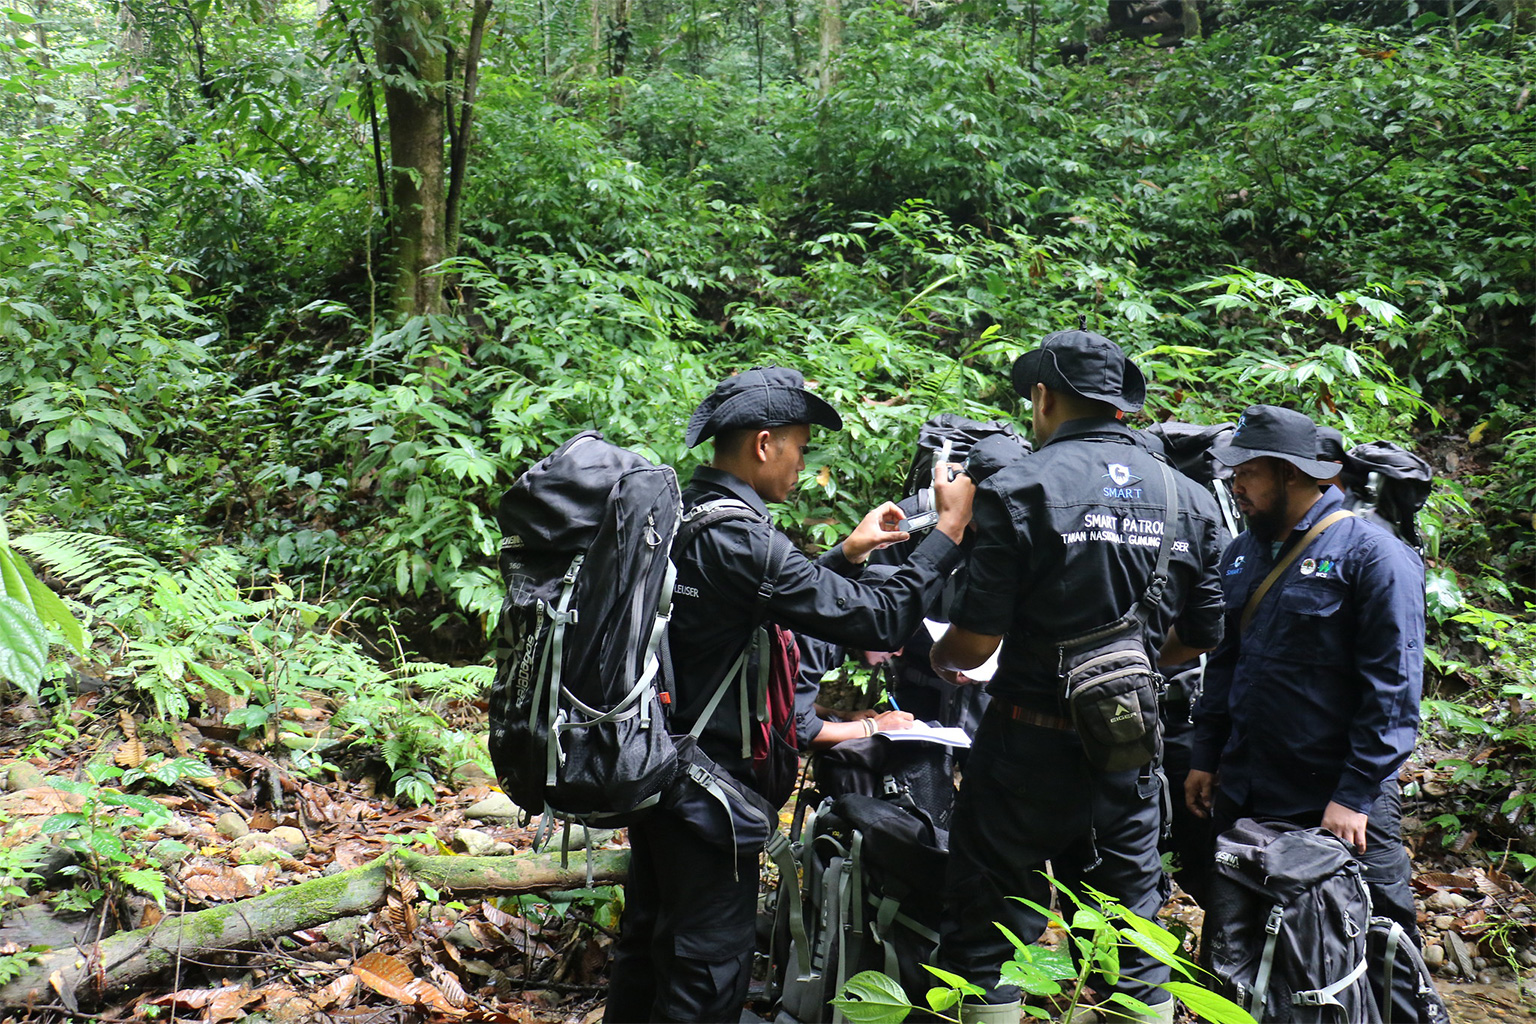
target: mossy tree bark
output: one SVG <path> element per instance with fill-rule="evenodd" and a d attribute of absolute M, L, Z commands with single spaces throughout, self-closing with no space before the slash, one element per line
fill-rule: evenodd
<path fill-rule="evenodd" d="M 390 213 L 394 246 L 389 258 L 390 305 L 398 313 L 408 315 L 440 313 L 446 309 L 442 281 L 423 272 L 447 256 L 447 196 L 444 155 L 446 58 L 444 12 L 440 0 L 374 0 L 376 57 L 384 85 L 390 152 Z"/>
<path fill-rule="evenodd" d="M 110 936 L 86 955 L 73 948 L 50 951 L 26 973 L 0 989 L 0 1007 L 61 1002 L 75 1010 L 98 1005 L 107 995 L 139 987 L 152 976 L 171 969 L 179 957 L 194 961 L 211 954 L 249 946 L 339 918 L 368 912 L 383 905 L 390 890 L 392 864 L 416 880 L 459 896 L 496 893 L 506 894 L 583 886 L 587 879 L 586 855 L 574 852 L 563 869 L 558 855 L 529 853 L 508 857 L 427 856 L 394 851 L 362 867 L 272 891 L 261 896 L 189 914 L 168 917 L 151 927 Z M 628 868 L 628 850 L 593 852 L 592 879 L 605 883 L 621 881 Z"/>

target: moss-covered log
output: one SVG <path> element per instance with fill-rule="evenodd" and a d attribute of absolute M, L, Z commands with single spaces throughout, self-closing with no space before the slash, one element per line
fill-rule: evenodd
<path fill-rule="evenodd" d="M 390 861 L 395 861 L 413 878 L 459 896 L 499 893 L 504 894 L 583 886 L 588 878 L 585 854 L 573 853 L 563 869 L 558 855 L 529 853 L 508 857 L 427 856 L 394 851 L 362 867 L 294 885 L 231 904 L 168 918 L 151 927 L 107 937 L 88 955 L 72 948 L 49 952 L 25 974 L 0 989 L 0 1007 L 59 1002 L 84 1008 L 99 1003 L 106 995 L 131 989 L 173 966 L 178 956 L 199 960 L 212 953 L 248 947 L 291 932 L 376 909 L 384 903 L 390 887 Z M 593 852 L 593 879 L 604 883 L 621 881 L 628 865 L 628 850 Z"/>

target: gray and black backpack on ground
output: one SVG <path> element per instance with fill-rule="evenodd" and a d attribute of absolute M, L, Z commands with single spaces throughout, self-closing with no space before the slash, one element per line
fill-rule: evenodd
<path fill-rule="evenodd" d="M 877 735 L 871 737 L 847 740 L 815 755 L 811 763 L 816 793 L 823 797 L 836 797 L 851 793 L 880 798 L 897 803 L 931 822 L 938 830 L 947 830 L 956 797 L 953 748 L 939 743 L 900 741 Z"/>
<path fill-rule="evenodd" d="M 1218 838 L 1215 871 L 1203 929 L 1203 955 L 1222 992 L 1260 1021 L 1305 1024 L 1380 1024 L 1381 1017 L 1368 976 L 1368 934 L 1370 927 L 1370 897 L 1357 860 L 1343 842 L 1325 830 L 1243 818 Z"/>
<path fill-rule="evenodd" d="M 798 883 L 793 873 L 781 872 L 777 899 L 791 911 L 779 914 L 774 932 L 767 993 L 772 1019 L 788 1024 L 842 1020 L 829 1004 L 850 977 L 864 970 L 878 970 L 899 981 L 919 1005 L 936 980 L 922 965 L 933 961 L 942 909 L 942 880 L 947 862 L 947 833 L 894 801 L 854 793 L 828 799 L 804 814 L 794 846 L 800 870 Z"/>
<path fill-rule="evenodd" d="M 1452 1024 L 1449 1011 L 1434 984 L 1430 971 L 1414 938 L 1398 923 L 1388 918 L 1378 916 L 1370 918 L 1368 938 L 1369 981 L 1378 1005 L 1382 1008 L 1382 1018 L 1390 1024 Z M 1395 1006 L 1388 1001 L 1387 993 L 1396 994 L 1397 1002 Z"/>

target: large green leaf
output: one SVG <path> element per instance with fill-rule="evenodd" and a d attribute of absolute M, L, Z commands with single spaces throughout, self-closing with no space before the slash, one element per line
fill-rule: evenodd
<path fill-rule="evenodd" d="M 48 642 L 46 628 L 31 607 L 9 594 L 0 595 L 0 676 L 9 679 L 24 690 L 32 699 L 36 701 L 46 661 Z"/>
<path fill-rule="evenodd" d="M 1257 1024 L 1252 1016 L 1235 1003 L 1218 994 L 1193 984 L 1178 982 L 1168 982 L 1160 986 L 1177 998 L 1198 1016 L 1215 1024 Z"/>
<path fill-rule="evenodd" d="M 830 1001 L 853 1024 L 899 1024 L 906 1019 L 912 1008 L 899 983 L 878 971 L 865 971 L 850 977 L 843 990 L 843 995 Z"/>
<path fill-rule="evenodd" d="M 33 606 L 38 616 L 45 624 L 60 627 L 67 643 L 79 654 L 85 655 L 85 634 L 80 624 L 59 597 L 45 584 L 24 570 L 25 585 L 32 598 Z"/>

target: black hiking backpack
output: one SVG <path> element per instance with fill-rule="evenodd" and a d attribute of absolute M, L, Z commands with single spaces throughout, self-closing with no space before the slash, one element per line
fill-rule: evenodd
<path fill-rule="evenodd" d="M 683 512 L 675 471 L 605 441 L 598 432 L 580 433 L 523 474 L 501 498 L 497 514 L 503 537 L 499 563 L 506 587 L 489 709 L 489 751 L 502 786 L 514 802 L 533 814 L 547 808 L 560 817 L 607 824 L 622 824 L 657 802 L 678 772 L 677 754 L 664 719 L 662 662 L 675 575 L 669 554 Z"/>
<path fill-rule="evenodd" d="M 1423 507 L 1432 489 L 1433 473 L 1428 462 L 1390 441 L 1372 441 L 1355 447 L 1346 453 L 1340 479 L 1346 490 L 1345 507 L 1386 528 L 1416 550 L 1421 547 L 1416 520 L 1417 512 Z"/>
<path fill-rule="evenodd" d="M 1344 842 L 1323 829 L 1243 818 L 1218 838 L 1210 899 L 1203 928 L 1203 953 L 1224 994 L 1260 1021 L 1307 1024 L 1380 1024 L 1382 1019 L 1367 975 L 1370 897 L 1357 860 Z"/>
<path fill-rule="evenodd" d="M 866 970 L 880 970 L 903 985 L 909 998 L 920 1005 L 936 980 L 922 965 L 933 961 L 942 909 L 942 881 L 948 860 L 947 833 L 895 801 L 852 793 L 824 800 L 797 823 L 794 850 L 800 871 L 780 869 L 767 996 L 773 1020 L 787 1024 L 836 1020 L 830 1002 L 853 975 Z"/>

